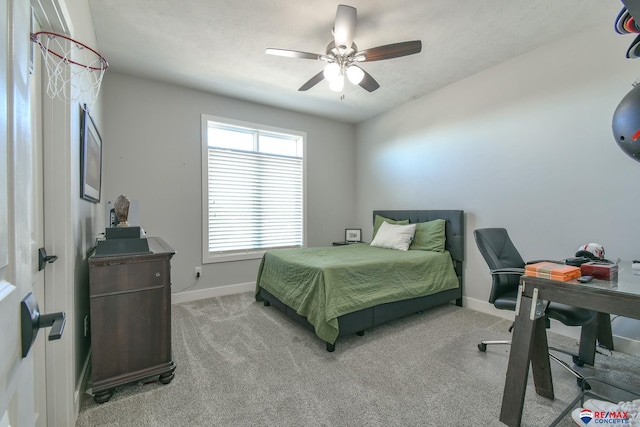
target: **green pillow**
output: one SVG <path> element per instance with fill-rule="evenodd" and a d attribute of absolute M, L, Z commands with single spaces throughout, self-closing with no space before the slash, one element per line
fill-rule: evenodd
<path fill-rule="evenodd" d="M 410 250 L 424 250 L 440 252 L 445 252 L 445 228 L 446 220 L 441 219 L 434 220 L 417 224 L 414 239 L 410 246 Z"/>
<path fill-rule="evenodd" d="M 375 238 L 379 228 L 382 224 L 384 222 L 391 224 L 405 225 L 409 224 L 409 220 L 394 220 L 378 215 L 376 215 L 374 219 L 373 237 Z"/>

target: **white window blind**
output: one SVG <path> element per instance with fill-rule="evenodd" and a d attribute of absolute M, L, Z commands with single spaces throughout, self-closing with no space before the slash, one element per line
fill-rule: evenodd
<path fill-rule="evenodd" d="M 295 135 L 277 134 L 254 129 L 238 128 L 209 121 L 207 150 L 208 226 L 208 255 L 235 254 L 277 248 L 303 246 L 303 174 L 302 137 Z"/>

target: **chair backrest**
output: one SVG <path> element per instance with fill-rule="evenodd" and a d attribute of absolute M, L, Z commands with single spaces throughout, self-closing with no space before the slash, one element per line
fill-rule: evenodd
<path fill-rule="evenodd" d="M 512 242 L 505 228 L 485 228 L 474 230 L 474 236 L 476 243 L 490 270 L 494 270 L 504 268 L 525 268 L 525 263 L 518 251 Z M 519 279 L 518 275 L 492 274 L 492 288 L 489 300 L 492 304 L 498 297 L 506 292 L 516 290 L 519 284 Z"/>

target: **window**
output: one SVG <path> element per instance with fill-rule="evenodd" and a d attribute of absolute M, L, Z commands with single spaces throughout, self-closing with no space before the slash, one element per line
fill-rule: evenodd
<path fill-rule="evenodd" d="M 204 262 L 259 258 L 266 249 L 303 246 L 304 214 L 304 133 L 272 128 L 249 123 L 244 123 L 203 115 L 202 119 L 203 137 L 203 178 Z"/>

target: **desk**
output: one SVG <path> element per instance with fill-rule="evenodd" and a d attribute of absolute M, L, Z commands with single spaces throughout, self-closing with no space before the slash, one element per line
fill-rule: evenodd
<path fill-rule="evenodd" d="M 596 280 L 583 284 L 576 281 L 562 282 L 524 276 L 520 280 L 520 304 L 515 318 L 512 341 L 501 408 L 500 421 L 512 427 L 520 426 L 529 369 L 531 363 L 536 393 L 550 399 L 554 399 L 544 316 L 538 317 L 530 315 L 533 306 L 535 312 L 536 301 L 545 300 L 563 303 L 596 311 L 600 313 L 616 314 L 626 317 L 640 319 L 640 276 L 633 274 L 630 262 L 621 262 L 619 266 L 618 283 L 614 284 L 606 281 Z"/>

